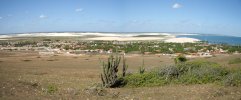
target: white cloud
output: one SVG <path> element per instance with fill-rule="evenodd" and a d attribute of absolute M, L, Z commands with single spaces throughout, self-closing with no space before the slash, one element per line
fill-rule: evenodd
<path fill-rule="evenodd" d="M 74 10 L 77 12 L 82 12 L 84 10 L 81 8 L 79 8 Z"/>
<path fill-rule="evenodd" d="M 43 19 L 48 17 L 46 16 L 42 14 L 42 15 L 39 16 L 39 18 Z"/>
<path fill-rule="evenodd" d="M 178 3 L 176 3 L 171 7 L 175 9 L 183 7 L 182 6 L 182 5 Z"/>

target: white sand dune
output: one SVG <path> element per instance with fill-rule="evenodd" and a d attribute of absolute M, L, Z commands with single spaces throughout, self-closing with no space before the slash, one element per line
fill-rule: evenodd
<path fill-rule="evenodd" d="M 111 41 L 115 40 L 120 41 L 131 41 L 146 40 L 144 41 L 153 40 L 162 41 L 166 42 L 181 43 L 191 42 L 191 43 L 195 42 L 200 41 L 200 40 L 193 38 L 185 38 L 187 37 L 180 38 L 176 38 L 176 34 L 162 33 L 109 33 L 91 32 L 62 32 L 60 33 L 56 32 L 48 33 L 40 32 L 38 33 L 32 33 L 14 34 L 4 35 L 0 35 L 0 39 L 3 40 L 4 40 L 15 37 L 31 37 L 48 36 L 61 36 L 65 37 L 72 36 L 81 36 L 79 37 L 87 36 L 91 35 L 92 36 L 96 36 L 98 37 L 88 38 L 86 37 L 85 40 L 100 40 Z M 158 35 L 166 35 L 164 36 L 156 36 Z M 143 36 L 145 35 L 149 35 L 147 37 Z M 194 34 L 189 34 L 190 35 L 196 35 Z M 142 37 L 137 37 L 140 36 L 141 36 L 142 34 Z M 185 34 L 185 35 L 189 35 L 187 34 Z"/>
<path fill-rule="evenodd" d="M 1 40 L 9 40 L 7 39 L 0 39 Z"/>
<path fill-rule="evenodd" d="M 165 42 L 179 43 L 188 43 L 186 42 L 194 43 L 200 41 L 199 39 L 192 38 L 188 38 L 185 37 L 181 38 L 174 38 L 166 39 Z"/>
<path fill-rule="evenodd" d="M 165 38 L 159 37 L 97 37 L 93 38 L 88 38 L 85 40 L 102 40 L 111 41 L 115 40 L 120 41 L 129 41 L 144 40 L 162 40 Z"/>
<path fill-rule="evenodd" d="M 46 32 L 47 33 L 43 32 L 38 32 L 40 33 L 26 33 L 14 34 L 4 35 L 0 35 L 0 38 L 4 38 L 19 37 L 31 37 L 46 36 L 86 36 L 90 35 L 94 36 L 109 37 L 132 37 L 142 35 L 160 35 L 171 36 L 171 34 L 167 33 L 109 33 L 93 32 L 58 32 L 60 33 L 56 32 L 48 32 L 50 33 Z"/>
<path fill-rule="evenodd" d="M 0 38 L 11 38 L 11 36 L 7 35 L 0 35 Z"/>

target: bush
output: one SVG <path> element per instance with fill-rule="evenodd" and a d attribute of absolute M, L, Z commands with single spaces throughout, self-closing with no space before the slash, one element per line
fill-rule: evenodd
<path fill-rule="evenodd" d="M 241 86 L 241 70 L 230 71 L 224 68 L 218 64 L 216 63 L 206 61 L 198 60 L 196 61 L 192 61 L 180 63 L 178 63 L 175 65 L 167 66 L 159 68 L 154 70 L 143 72 L 127 74 L 125 77 L 119 77 L 116 79 L 115 86 L 116 84 L 119 86 L 136 87 L 157 86 L 159 86 L 169 84 L 198 84 L 215 83 L 219 83 L 223 84 L 227 86 Z"/>
<path fill-rule="evenodd" d="M 226 86 L 241 86 L 241 70 L 237 70 L 239 71 L 234 71 L 234 72 L 227 75 L 223 80 L 223 84 Z"/>
<path fill-rule="evenodd" d="M 126 76 L 123 81 L 125 81 L 127 86 L 133 87 L 152 86 L 158 86 L 168 84 L 202 84 L 211 83 L 222 82 L 227 75 L 227 77 L 224 83 L 232 84 L 236 86 L 241 84 L 240 80 L 241 76 L 241 73 L 238 73 L 229 75 L 230 73 L 229 71 L 217 64 L 212 62 L 202 61 L 191 61 L 193 62 L 178 63 L 180 64 L 159 68 L 158 70 L 147 72 L 142 74 L 138 73 L 131 74 Z"/>
<path fill-rule="evenodd" d="M 160 69 L 158 75 L 159 73 L 159 76 L 163 77 L 167 77 L 164 79 L 168 80 L 166 79 L 178 78 L 179 74 L 179 71 L 177 67 L 175 66 L 167 66 L 165 67 Z"/>
<path fill-rule="evenodd" d="M 182 63 L 176 65 L 181 74 L 188 72 L 194 69 L 197 69 L 203 67 L 209 67 L 207 66 L 212 67 L 216 67 L 220 68 L 221 66 L 216 63 L 210 62 L 200 60 L 198 61 L 194 61 L 190 62 Z"/>
<path fill-rule="evenodd" d="M 124 78 L 126 82 L 126 85 L 130 87 L 136 87 L 151 86 L 158 86 L 163 85 L 168 83 L 168 81 L 166 81 L 164 77 L 159 77 L 157 73 L 153 72 L 149 72 L 147 73 L 142 73 L 144 74 L 137 73 L 130 75 L 128 75 Z"/>
<path fill-rule="evenodd" d="M 181 64 L 177 65 L 179 71 L 181 75 L 178 80 L 178 82 L 188 84 L 194 84 L 211 83 L 217 81 L 219 81 L 223 79 L 221 78 L 228 74 L 228 72 L 227 70 L 223 68 L 219 65 L 215 63 L 202 61 L 193 61 L 195 62 L 190 62 L 183 64 Z"/>
<path fill-rule="evenodd" d="M 187 59 L 184 55 L 181 55 L 177 56 L 174 60 L 175 64 L 182 63 L 182 62 L 186 62 L 187 60 Z"/>
<path fill-rule="evenodd" d="M 182 75 L 181 76 L 178 80 L 180 83 L 189 84 L 196 84 L 211 83 L 213 82 L 222 80 L 222 76 L 223 78 L 227 73 L 227 71 L 222 68 L 218 68 L 207 66 L 206 67 L 202 67 L 193 69 L 188 72 L 187 72 Z"/>
<path fill-rule="evenodd" d="M 52 84 L 51 84 L 47 86 L 47 93 L 51 94 L 55 93 L 58 89 L 56 85 Z"/>

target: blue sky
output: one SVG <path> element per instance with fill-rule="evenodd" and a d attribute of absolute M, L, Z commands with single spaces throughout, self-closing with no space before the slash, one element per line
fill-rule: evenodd
<path fill-rule="evenodd" d="M 0 0 L 0 34 L 10 33 L 33 32 L 42 32 L 65 31 L 91 31 L 114 32 L 172 32 L 195 33 L 221 34 L 228 35 L 241 36 L 241 0 Z"/>

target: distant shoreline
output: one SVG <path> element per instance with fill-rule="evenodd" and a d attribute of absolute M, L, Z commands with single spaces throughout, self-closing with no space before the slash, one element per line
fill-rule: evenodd
<path fill-rule="evenodd" d="M 241 37 L 229 36 L 210 34 L 188 33 L 177 33 L 171 32 L 173 33 L 165 32 L 105 32 L 107 33 L 101 32 L 36 32 L 32 33 L 24 33 L 8 34 L 0 35 L 0 41 L 5 41 L 10 40 L 14 38 L 29 38 L 34 37 L 32 38 L 45 37 L 59 37 L 63 38 L 67 37 L 72 38 L 72 37 L 76 38 L 80 38 L 80 40 L 94 40 L 115 41 L 160 41 L 167 42 L 182 43 L 191 42 L 189 43 L 194 43 L 198 41 L 207 41 L 208 43 L 215 44 L 222 44 L 237 45 L 241 45 Z"/>
<path fill-rule="evenodd" d="M 4 35 L 0 35 L 0 40 L 4 40 L 13 38 L 26 37 L 30 38 L 31 37 L 82 37 L 84 41 L 85 40 L 95 40 L 112 41 L 150 41 L 156 40 L 154 41 L 160 41 L 176 43 L 184 43 L 188 42 L 190 43 L 194 43 L 202 40 L 200 40 L 193 38 L 186 38 L 188 37 L 182 38 L 176 38 L 177 34 L 173 34 L 169 33 L 133 33 L 129 34 L 117 33 L 94 33 L 90 32 L 78 33 L 62 32 L 64 33 L 30 33 L 14 34 Z M 197 34 L 178 34 L 179 35 L 199 35 Z"/>

